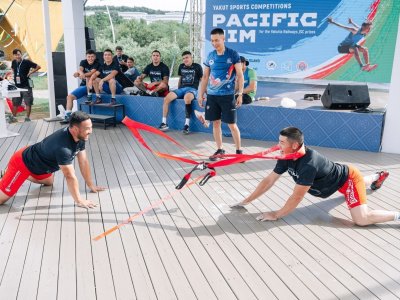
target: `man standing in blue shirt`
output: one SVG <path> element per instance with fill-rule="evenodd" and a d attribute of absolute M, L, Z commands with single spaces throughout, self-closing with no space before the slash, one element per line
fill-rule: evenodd
<path fill-rule="evenodd" d="M 241 155 L 242 151 L 240 149 L 241 145 L 240 132 L 237 126 L 237 108 L 241 106 L 243 93 L 243 73 L 239 55 L 236 51 L 225 46 L 225 42 L 224 31 L 220 28 L 216 28 L 211 31 L 211 42 L 215 50 L 209 53 L 207 58 L 204 63 L 205 66 L 202 80 L 200 85 L 198 99 L 199 105 L 203 108 L 204 95 L 206 91 L 207 99 L 205 111 L 205 116 L 206 120 L 213 121 L 213 131 L 214 139 L 217 145 L 217 151 L 210 158 L 211 162 L 217 160 L 219 155 L 225 154 L 225 150 L 222 147 L 222 133 L 221 122 L 227 123 L 229 127 L 236 146 L 236 153 Z M 235 83 L 236 77 L 238 89 L 237 98 L 235 100 Z"/>

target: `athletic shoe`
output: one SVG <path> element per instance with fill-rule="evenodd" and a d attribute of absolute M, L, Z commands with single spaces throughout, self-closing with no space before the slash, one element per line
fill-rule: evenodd
<path fill-rule="evenodd" d="M 182 133 L 186 135 L 189 134 L 189 125 L 184 125 L 182 132 Z"/>
<path fill-rule="evenodd" d="M 8 122 L 11 124 L 11 123 L 15 123 L 18 122 L 17 118 L 13 117 L 15 116 L 10 115 L 9 118 Z"/>
<path fill-rule="evenodd" d="M 86 100 L 83 102 L 86 104 L 91 104 L 92 102 L 92 95 L 89 96 L 88 94 L 86 97 Z"/>
<path fill-rule="evenodd" d="M 96 99 L 94 103 L 95 104 L 101 104 L 102 103 L 102 99 L 100 97 L 96 97 Z"/>
<path fill-rule="evenodd" d="M 165 131 L 169 129 L 169 128 L 167 124 L 165 123 L 161 123 L 158 128 L 160 129 L 158 130 Z"/>
<path fill-rule="evenodd" d="M 389 176 L 389 172 L 387 171 L 381 171 L 376 173 L 380 175 L 379 176 L 378 179 L 372 183 L 370 187 L 372 189 L 370 190 L 375 190 L 380 189 L 384 182 L 387 178 Z"/>
<path fill-rule="evenodd" d="M 159 96 L 158 92 L 149 92 L 148 95 L 152 97 L 159 97 Z"/>
<path fill-rule="evenodd" d="M 24 121 L 26 122 L 30 122 L 32 120 L 28 117 L 25 117 Z"/>
<path fill-rule="evenodd" d="M 211 161 L 215 161 L 222 158 L 218 157 L 218 156 L 223 155 L 225 154 L 225 150 L 221 149 L 218 149 L 213 155 L 209 157 L 210 162 Z"/>
<path fill-rule="evenodd" d="M 367 71 L 369 72 L 374 70 L 379 66 L 376 64 L 372 64 L 374 65 L 369 65 L 369 69 Z"/>
<path fill-rule="evenodd" d="M 236 154 L 243 154 L 243 150 L 236 150 Z M 245 161 L 241 161 L 240 163 L 245 163 Z"/>
<path fill-rule="evenodd" d="M 111 98 L 110 105 L 111 106 L 116 104 L 116 99 L 115 98 Z"/>
<path fill-rule="evenodd" d="M 0 179 L 4 176 L 5 172 L 5 170 L 0 170 Z"/>

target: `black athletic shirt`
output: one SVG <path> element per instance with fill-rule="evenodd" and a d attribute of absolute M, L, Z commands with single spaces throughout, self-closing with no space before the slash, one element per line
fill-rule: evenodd
<path fill-rule="evenodd" d="M 198 88 L 200 80 L 201 79 L 203 75 L 203 71 L 202 67 L 198 64 L 193 62 L 191 66 L 187 66 L 184 64 L 180 64 L 178 70 L 178 75 L 181 76 L 181 83 L 179 87 L 177 88 L 188 87 L 192 87 L 196 89 Z"/>
<path fill-rule="evenodd" d="M 162 81 L 162 80 L 165 76 L 169 76 L 169 72 L 170 72 L 169 68 L 163 62 L 159 62 L 161 63 L 157 66 L 154 66 L 152 63 L 146 66 L 142 74 L 145 74 L 149 76 L 151 82 L 157 82 Z"/>
<path fill-rule="evenodd" d="M 286 171 L 288 172 L 297 184 L 305 186 L 311 186 L 308 192 L 314 196 L 324 198 L 328 197 L 340 189 L 348 178 L 349 170 L 347 165 L 342 165 L 331 161 L 316 151 L 306 147 L 306 154 L 302 157 L 296 160 L 278 160 L 274 170 L 275 173 L 282 174 Z"/>
<path fill-rule="evenodd" d="M 87 60 L 85 59 L 80 62 L 80 67 L 84 68 L 83 69 L 83 73 L 87 73 L 93 70 L 93 69 L 98 70 L 99 70 L 100 65 L 97 59 L 94 60 L 93 64 L 89 64 Z M 81 86 L 85 86 L 86 84 L 86 79 L 85 79 L 81 81 Z"/>
<path fill-rule="evenodd" d="M 100 72 L 100 76 L 99 77 L 103 79 L 104 78 L 109 75 L 113 70 L 118 71 L 117 76 L 116 74 L 115 78 L 118 82 L 118 83 L 124 87 L 131 86 L 133 86 L 133 82 L 131 85 L 127 85 L 123 82 L 128 78 L 121 72 L 121 69 L 118 63 L 114 59 L 110 65 L 108 65 L 104 62 L 105 63 L 101 64 L 98 70 Z"/>
<path fill-rule="evenodd" d="M 20 88 L 25 88 L 29 87 L 28 81 L 28 77 L 27 76 L 31 68 L 36 68 L 37 64 L 29 60 L 25 59 L 23 59 L 20 63 L 15 60 L 12 61 L 11 68 L 13 69 L 14 75 L 14 81 L 16 86 Z M 17 81 L 16 77 L 19 76 L 20 78 L 20 84 L 17 84 Z"/>
<path fill-rule="evenodd" d="M 121 60 L 125 62 L 127 62 L 127 61 L 129 57 L 127 55 L 123 54 L 119 57 L 116 55 L 113 57 L 113 59 L 119 66 L 122 72 L 125 73 L 128 69 L 129 68 L 125 65 L 122 65 L 119 63 Z"/>
<path fill-rule="evenodd" d="M 75 142 L 67 126 L 66 127 L 55 132 L 38 143 L 31 146 L 24 150 L 22 154 L 23 160 L 28 169 L 34 174 L 41 175 L 41 174 L 52 173 L 60 169 L 58 165 L 71 165 L 78 152 L 85 149 L 85 141 L 81 141 Z"/>

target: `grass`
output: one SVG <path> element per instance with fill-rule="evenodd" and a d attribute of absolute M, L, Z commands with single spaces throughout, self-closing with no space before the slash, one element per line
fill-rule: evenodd
<path fill-rule="evenodd" d="M 48 88 L 47 75 L 43 76 L 32 76 L 32 79 L 34 83 L 34 89 L 41 90 L 47 90 Z"/>

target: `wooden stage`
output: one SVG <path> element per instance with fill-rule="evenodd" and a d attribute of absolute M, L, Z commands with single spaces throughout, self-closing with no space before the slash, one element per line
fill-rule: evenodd
<path fill-rule="evenodd" d="M 92 238 L 170 193 L 190 167 L 176 162 L 157 158 L 140 146 L 123 125 L 105 130 L 96 126 L 87 147 L 95 182 L 109 189 L 98 194 L 87 193 L 87 197 L 100 204 L 93 211 L 75 207 L 60 172 L 56 173 L 54 187 L 46 187 L 25 183 L 16 196 L 0 208 L 0 299 L 246 299 L 400 299 L 400 224 L 395 222 L 363 228 L 353 225 L 342 197 L 337 193 L 330 198 L 323 200 L 307 195 L 293 214 L 274 222 L 260 222 L 255 219 L 260 212 L 280 208 L 291 192 L 294 182 L 285 174 L 275 187 L 246 210 L 231 210 L 228 206 L 243 199 L 274 166 L 274 161 L 253 161 L 218 170 L 219 176 L 212 178 L 204 187 L 193 185 L 159 207 L 96 243 Z M 333 160 L 356 165 L 366 174 L 388 168 L 390 175 L 383 188 L 369 195 L 369 207 L 394 210 L 400 210 L 400 155 L 321 148 L 316 148 Z M 20 147 L 37 142 L 61 126 L 57 123 L 35 122 L 14 124 L 8 129 L 20 132 L 20 136 L 0 140 L 0 169 L 4 169 L 11 155 Z M 185 137 L 178 131 L 170 131 L 170 135 L 194 150 L 208 155 L 215 151 L 211 135 L 198 132 Z M 146 140 L 155 150 L 184 155 L 164 140 L 152 136 Z M 243 140 L 245 153 L 254 153 L 263 148 L 273 146 L 271 142 Z M 232 139 L 224 137 L 225 148 L 233 153 Z M 81 193 L 86 193 L 79 171 Z"/>

